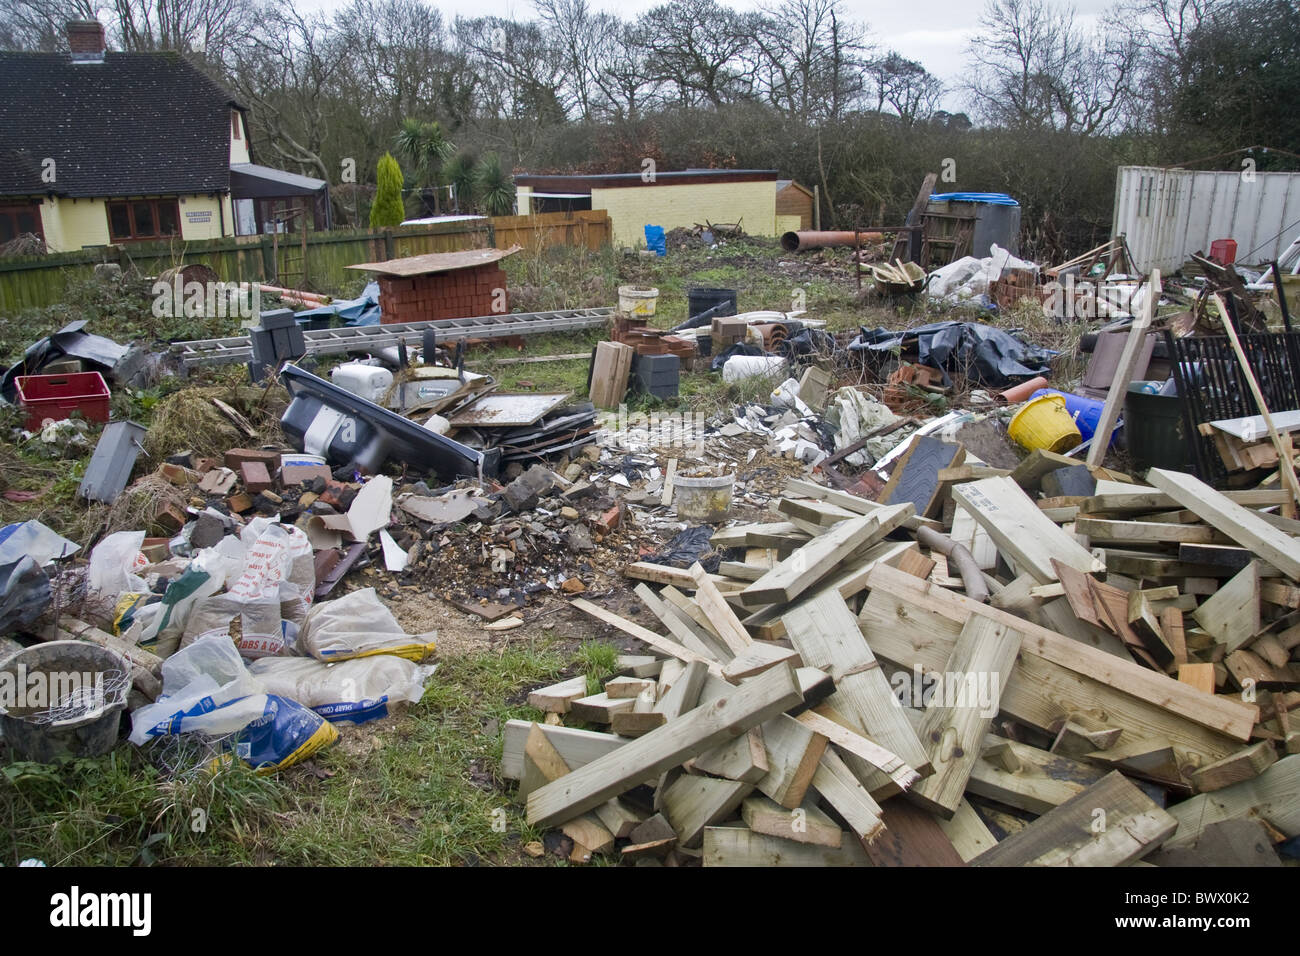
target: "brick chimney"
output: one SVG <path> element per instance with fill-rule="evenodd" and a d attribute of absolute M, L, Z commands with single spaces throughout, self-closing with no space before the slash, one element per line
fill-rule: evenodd
<path fill-rule="evenodd" d="M 103 25 L 96 20 L 73 20 L 66 23 L 66 32 L 73 59 L 79 61 L 98 61 L 103 59 L 106 47 L 105 31 Z"/>

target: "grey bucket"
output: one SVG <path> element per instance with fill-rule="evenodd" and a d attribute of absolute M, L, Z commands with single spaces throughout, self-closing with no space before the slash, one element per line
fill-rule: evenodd
<path fill-rule="evenodd" d="M 106 754 L 116 743 L 121 714 L 126 705 L 126 696 L 130 686 L 130 664 L 115 652 L 88 642 L 70 640 L 49 642 L 25 649 L 6 659 L 0 667 L 0 688 L 17 688 L 19 678 L 37 673 L 87 676 L 92 689 L 97 685 L 106 693 L 85 716 L 53 721 L 33 719 L 38 713 L 47 709 L 48 703 L 43 700 L 38 705 L 18 706 L 22 701 L 8 695 L 0 703 L 0 725 L 5 741 L 15 758 L 48 763 L 67 757 L 92 757 Z"/>

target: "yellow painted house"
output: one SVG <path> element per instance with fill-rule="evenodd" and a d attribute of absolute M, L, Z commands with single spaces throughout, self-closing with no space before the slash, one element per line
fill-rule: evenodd
<path fill-rule="evenodd" d="M 634 246 L 645 244 L 644 226 L 662 226 L 665 231 L 707 222 L 733 224 L 738 222 L 748 235 L 777 236 L 777 170 L 704 169 L 683 171 L 585 175 L 516 175 L 517 210 L 520 214 L 584 209 L 605 210 L 612 221 L 612 238 L 615 245 Z"/>
<path fill-rule="evenodd" d="M 327 184 L 253 164 L 246 112 L 231 94 L 176 53 L 121 53 L 106 51 L 104 28 L 97 21 L 73 21 L 67 25 L 70 53 L 0 53 L 0 201 L 0 245 L 28 233 L 42 238 L 49 252 L 151 241 L 212 239 L 276 228 L 276 200 L 313 206 L 315 226 L 321 228 L 322 196 L 325 228 L 329 227 Z"/>

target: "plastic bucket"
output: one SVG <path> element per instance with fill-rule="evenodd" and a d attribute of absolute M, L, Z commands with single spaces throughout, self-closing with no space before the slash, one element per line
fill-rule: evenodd
<path fill-rule="evenodd" d="M 1044 395 L 1060 395 L 1065 401 L 1066 409 L 1074 420 L 1084 440 L 1092 439 L 1104 407 L 1104 401 L 1050 389 L 1040 389 L 1029 396 L 1034 399 Z"/>
<path fill-rule="evenodd" d="M 726 520 L 730 513 L 735 477 L 734 473 L 722 476 L 688 477 L 676 476 L 673 481 L 673 504 L 679 518 L 690 521 L 714 523 Z"/>
<path fill-rule="evenodd" d="M 5 741 L 17 758 L 51 764 L 62 757 L 94 757 L 110 752 L 117 740 L 120 718 L 130 686 L 130 666 L 118 653 L 88 642 L 70 640 L 45 643 L 20 651 L 7 659 L 0 671 L 13 677 L 0 683 L 0 687 L 23 688 L 22 696 L 0 700 L 5 712 L 0 717 Z M 87 698 L 81 714 L 74 711 L 65 718 L 50 720 L 49 709 L 67 701 L 68 692 L 75 690 Z"/>
<path fill-rule="evenodd" d="M 1049 394 L 1032 399 L 1017 412 L 1008 425 L 1008 433 L 1017 443 L 1030 450 L 1041 449 L 1057 453 L 1066 451 L 1079 445 L 1083 440 L 1080 430 L 1067 410 L 1064 397 L 1058 394 Z"/>
<path fill-rule="evenodd" d="M 619 311 L 632 315 L 647 317 L 654 315 L 659 292 L 658 288 L 641 288 L 628 285 L 618 287 Z"/>

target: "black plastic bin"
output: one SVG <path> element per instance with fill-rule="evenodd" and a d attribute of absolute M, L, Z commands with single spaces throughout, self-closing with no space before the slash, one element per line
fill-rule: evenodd
<path fill-rule="evenodd" d="M 1132 383 L 1125 394 L 1124 419 L 1124 436 L 1127 449 L 1137 477 L 1151 467 L 1189 472 L 1194 470 L 1193 447 L 1187 436 L 1180 398 L 1142 392 L 1142 383 Z"/>
<path fill-rule="evenodd" d="M 729 305 L 729 310 L 723 309 L 716 313 L 715 316 L 733 315 L 737 314 L 737 293 L 735 289 L 695 287 L 688 290 L 688 318 L 696 316 L 720 304 L 725 303 Z"/>

